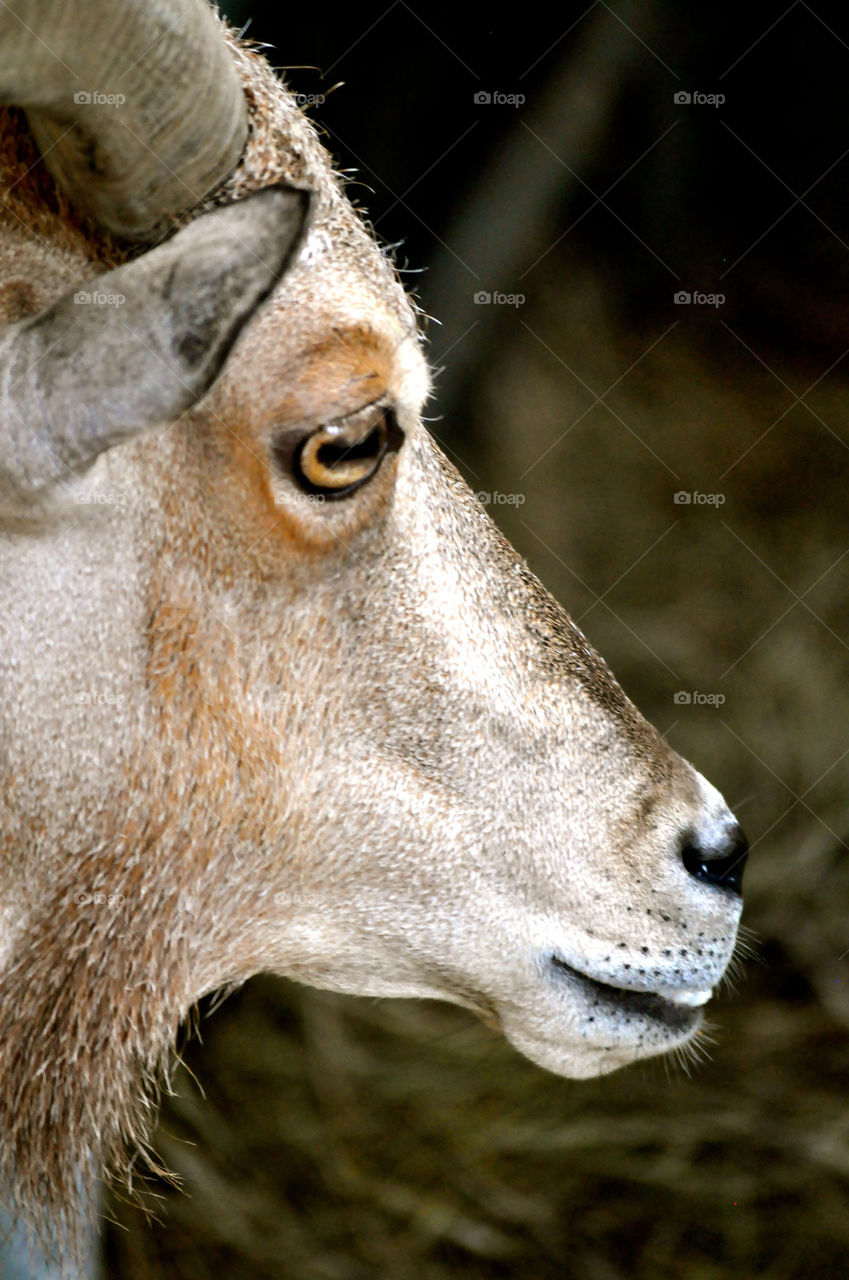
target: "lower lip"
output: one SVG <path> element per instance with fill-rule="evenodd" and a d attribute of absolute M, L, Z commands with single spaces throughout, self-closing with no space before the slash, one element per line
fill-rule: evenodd
<path fill-rule="evenodd" d="M 675 1003 L 655 993 L 634 991 L 600 982 L 578 971 L 557 957 L 552 957 L 552 963 L 555 969 L 576 984 L 590 1000 L 593 1007 L 610 1014 L 629 1013 L 636 1015 L 654 1024 L 660 1024 L 676 1034 L 694 1031 L 701 1019 L 701 1007 Z"/>

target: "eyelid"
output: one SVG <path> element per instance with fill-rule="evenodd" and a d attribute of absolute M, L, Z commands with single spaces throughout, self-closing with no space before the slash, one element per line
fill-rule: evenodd
<path fill-rule="evenodd" d="M 377 417 L 391 410 L 391 401 L 384 395 L 366 404 L 354 411 L 344 415 L 330 415 L 321 423 L 312 429 L 316 430 L 334 425 L 344 429 L 356 425 L 358 419 L 362 419 L 367 422 L 372 417 Z"/>
<path fill-rule="evenodd" d="M 294 448 L 314 432 L 331 425 L 347 426 L 353 424 L 358 417 L 367 415 L 371 411 L 389 412 L 396 418 L 394 403 L 391 397 L 385 393 L 352 410 L 347 408 L 342 412 L 335 412 L 332 406 L 318 418 L 300 422 L 286 427 L 273 429 L 273 443 L 275 447 L 290 444 Z"/>

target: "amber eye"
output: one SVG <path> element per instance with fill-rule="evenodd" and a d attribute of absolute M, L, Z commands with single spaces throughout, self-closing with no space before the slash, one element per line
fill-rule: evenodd
<path fill-rule="evenodd" d="M 344 497 L 362 485 L 374 475 L 390 445 L 390 423 L 385 408 L 372 407 L 366 411 L 335 423 L 325 424 L 309 436 L 298 446 L 293 459 L 295 477 L 304 490 L 333 499 Z"/>

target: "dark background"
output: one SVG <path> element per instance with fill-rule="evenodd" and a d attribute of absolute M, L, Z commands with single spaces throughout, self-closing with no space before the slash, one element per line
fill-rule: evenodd
<path fill-rule="evenodd" d="M 476 198 L 509 153 L 524 152 L 524 186 L 507 190 L 516 274 L 488 285 L 510 292 L 524 279 L 524 293 L 537 278 L 524 272 L 571 224 L 598 269 L 611 272 L 631 313 L 668 308 L 670 282 L 728 294 L 730 303 L 784 345 L 795 316 L 795 340 L 834 351 L 848 332 L 839 305 L 847 277 L 846 132 L 849 49 L 845 17 L 838 6 L 723 4 L 695 7 L 664 3 L 533 5 L 495 15 L 492 6 L 432 4 L 418 9 L 402 0 L 367 10 L 337 7 L 293 16 L 274 4 L 231 0 L 224 8 L 249 37 L 274 46 L 267 54 L 297 93 L 328 95 L 311 114 L 326 132 L 327 147 L 358 184 L 352 188 L 384 242 L 400 243 L 399 261 L 425 273 L 419 288 L 426 310 L 436 312 L 447 288 L 442 277 L 453 269 L 463 286 L 486 287 L 493 257 L 509 233 Z M 725 94 L 725 104 L 681 109 L 672 99 L 678 90 Z M 471 255 L 458 257 L 451 231 L 471 217 L 477 229 Z M 795 304 L 781 319 L 764 305 L 777 287 L 797 289 Z M 480 91 L 526 96 L 522 106 L 475 103 Z M 812 334 L 806 309 L 815 297 L 826 315 Z M 441 326 L 453 334 L 452 316 L 439 313 Z M 537 268 L 544 274 L 556 267 L 557 255 Z M 436 359 L 444 341 L 434 333 Z"/>
<path fill-rule="evenodd" d="M 436 383 L 431 428 L 534 570 L 564 602 L 646 714 L 730 798 L 752 840 L 745 915 L 751 950 L 735 989 L 716 1001 L 712 1058 L 688 1077 L 675 1065 L 652 1062 L 595 1082 L 564 1082 L 531 1066 L 461 1011 L 437 1005 L 350 1000 L 258 978 L 207 1019 L 185 1058 L 209 1096 L 178 1071 L 157 1143 L 189 1194 L 154 1185 L 160 1227 L 119 1203 L 106 1245 L 111 1275 L 126 1277 L 445 1280 L 449 1277 L 608 1280 L 840 1277 L 849 1270 L 849 1037 L 849 864 L 847 842 L 849 615 L 849 451 L 846 282 L 849 263 L 849 16 L 835 5 L 621 3 L 512 8 L 497 19 L 490 5 L 292 8 L 231 0 L 226 11 L 269 51 L 296 92 L 327 97 L 310 112 L 379 235 L 393 251 L 423 309 Z M 724 296 L 719 305 L 675 303 L 680 291 Z M 475 302 L 479 291 L 523 296 L 520 305 Z M 525 95 L 522 105 L 475 102 L 478 93 Z M 726 95 L 721 105 L 673 100 L 693 92 Z"/>

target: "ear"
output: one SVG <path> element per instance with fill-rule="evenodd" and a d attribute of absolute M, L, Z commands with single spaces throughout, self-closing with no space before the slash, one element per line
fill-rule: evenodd
<path fill-rule="evenodd" d="M 38 494 L 69 475 L 86 469 L 105 450 L 155 426 L 175 420 L 205 395 L 218 375 L 238 335 L 287 270 L 301 242 L 308 219 L 310 193 L 290 187 L 274 186 L 200 217 L 166 243 L 69 294 L 34 318 L 8 328 L 0 339 L 0 492 L 10 497 Z"/>

